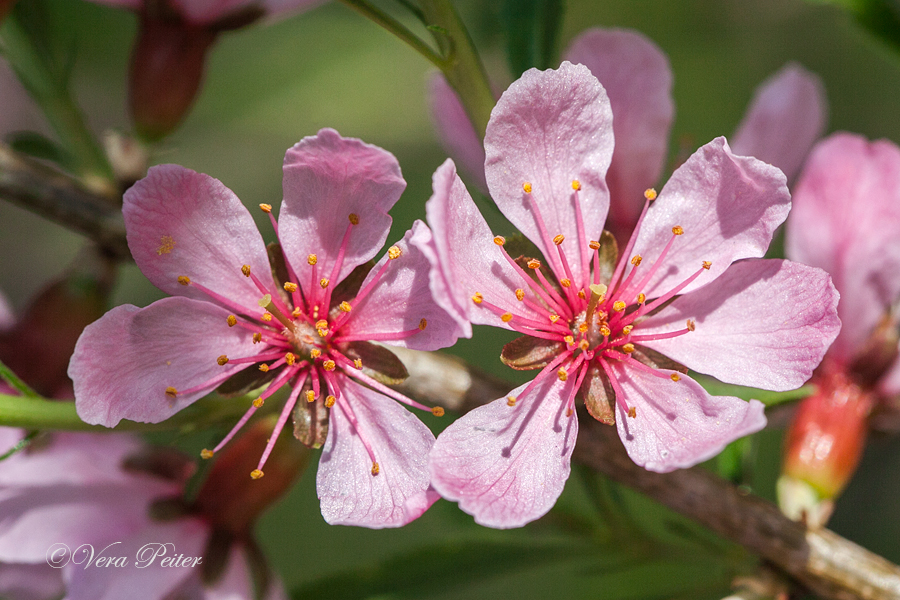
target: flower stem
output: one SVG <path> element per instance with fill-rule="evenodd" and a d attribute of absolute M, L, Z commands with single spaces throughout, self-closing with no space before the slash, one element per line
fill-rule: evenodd
<path fill-rule="evenodd" d="M 491 90 L 485 69 L 469 34 L 450 0 L 420 0 L 424 15 L 430 24 L 429 28 L 445 58 L 445 64 L 441 68 L 447 80 L 457 93 L 479 135 L 483 136 L 496 100 Z"/>
<path fill-rule="evenodd" d="M 444 70 L 445 60 L 406 27 L 401 23 L 380 9 L 372 5 L 366 0 L 340 0 L 345 4 L 382 27 L 402 40 L 436 66 Z"/>
<path fill-rule="evenodd" d="M 115 181 L 110 164 L 85 123 L 83 116 L 72 96 L 69 85 L 69 64 L 64 64 L 59 52 L 54 51 L 51 37 L 47 7 L 40 3 L 24 2 L 17 4 L 6 20 L 2 29 L 2 51 L 30 95 L 41 108 L 60 140 L 71 161 L 69 168 L 91 189 L 111 196 L 115 191 Z"/>

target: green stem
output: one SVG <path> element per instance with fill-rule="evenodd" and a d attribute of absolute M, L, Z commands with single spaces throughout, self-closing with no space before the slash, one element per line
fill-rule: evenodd
<path fill-rule="evenodd" d="M 469 34 L 450 0 L 420 0 L 424 15 L 430 24 L 430 29 L 445 59 L 443 65 L 438 65 L 449 83 L 456 91 L 477 132 L 483 137 L 492 110 L 496 102 L 490 87 L 486 72 Z"/>
<path fill-rule="evenodd" d="M 213 397 L 201 399 L 167 420 L 157 424 L 122 421 L 114 429 L 85 423 L 77 415 L 74 402 L 68 401 L 51 400 L 39 397 L 19 396 L 0 394 L 0 426 L 18 427 L 28 429 L 46 429 L 107 432 L 112 431 L 155 431 L 178 430 L 185 432 L 202 428 L 216 423 L 232 421 L 245 412 L 249 401 L 242 402 L 240 398 L 224 400 Z"/>
<path fill-rule="evenodd" d="M 59 65 L 52 55 L 46 24 L 47 19 L 46 8 L 21 1 L 7 18 L 2 29 L 3 53 L 30 95 L 41 108 L 72 161 L 71 169 L 91 189 L 108 194 L 115 191 L 115 181 L 112 170 L 101 148 L 96 142 L 71 94 L 68 84 L 67 67 Z"/>
<path fill-rule="evenodd" d="M 402 40 L 436 66 L 443 70 L 445 66 L 445 60 L 401 23 L 380 9 L 372 5 L 366 0 L 340 0 L 345 4 L 382 27 Z"/>
<path fill-rule="evenodd" d="M 31 397 L 39 397 L 39 395 L 14 373 L 11 369 L 1 362 L 0 363 L 0 379 L 6 382 L 10 386 L 24 396 Z"/>

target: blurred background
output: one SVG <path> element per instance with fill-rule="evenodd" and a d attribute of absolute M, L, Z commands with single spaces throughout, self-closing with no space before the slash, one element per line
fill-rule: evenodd
<path fill-rule="evenodd" d="M 478 527 L 452 504 L 441 500 L 419 520 L 400 530 L 375 531 L 326 525 L 319 514 L 313 465 L 288 496 L 264 517 L 257 532 L 267 555 L 295 597 L 450 598 L 720 598 L 727 595 L 732 578 L 753 568 L 753 557 L 634 494 L 575 469 L 560 502 L 549 516 L 520 530 L 500 532 Z M 424 217 L 423 204 L 431 193 L 431 174 L 446 157 L 436 139 L 426 108 L 425 81 L 430 65 L 401 42 L 341 4 L 329 3 L 299 16 L 223 34 L 210 56 L 203 91 L 183 126 L 157 146 L 152 163 L 177 163 L 220 179 L 248 205 L 281 202 L 281 161 L 288 146 L 326 126 L 390 150 L 398 158 L 409 186 L 393 212 L 392 239 L 400 238 L 415 219 Z M 756 86 L 788 61 L 796 61 L 823 78 L 831 109 L 827 131 L 845 130 L 900 142 L 900 63 L 887 47 L 861 30 L 846 13 L 829 6 L 795 0 L 629 0 L 611 1 L 566 0 L 559 50 L 586 27 L 634 27 L 655 41 L 668 55 L 675 78 L 676 118 L 670 144 L 672 157 L 689 152 L 717 135 L 732 135 Z M 74 87 L 94 131 L 127 127 L 125 78 L 137 20 L 131 13 L 75 0 L 56 0 L 53 4 L 73 41 Z M 896 440 L 873 436 L 861 468 L 838 504 L 831 528 L 896 563 L 900 560 L 900 445 Z M 66 267 L 83 243 L 83 238 L 18 208 L 0 202 L 0 289 L 18 310 L 43 285 Z M 512 80 L 504 56 L 498 2 L 463 0 L 456 3 L 495 84 L 502 90 Z M 780 431 L 765 430 L 753 442 L 747 482 L 754 492 L 772 500 L 780 461 Z M 516 379 L 498 360 L 500 348 L 511 337 L 485 329 L 452 350 L 500 376 Z M 162 296 L 133 266 L 124 267 L 112 301 L 143 306 Z M 0 119 L 14 119 L 13 127 L 47 129 L 36 111 L 30 115 L 17 110 L 25 94 L 12 88 L 0 90 Z M 195 440 L 162 433 L 153 439 L 196 451 L 221 433 L 208 431 Z M 477 199 L 498 233 L 512 232 L 486 198 Z M 428 420 L 436 428 L 450 420 Z"/>

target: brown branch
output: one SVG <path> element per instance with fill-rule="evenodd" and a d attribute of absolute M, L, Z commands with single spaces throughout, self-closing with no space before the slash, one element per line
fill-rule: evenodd
<path fill-rule="evenodd" d="M 634 464 L 627 455 L 615 429 L 587 417 L 582 419 L 574 459 L 646 495 L 754 552 L 797 580 L 821 597 L 836 600 L 883 600 L 900 598 L 900 567 L 826 529 L 812 530 L 787 518 L 771 503 L 743 492 L 735 486 L 702 468 L 685 469 L 665 474 L 652 473 Z M 466 365 L 462 360 L 450 356 L 392 348 L 407 366 L 411 376 L 400 389 L 414 397 L 455 411 L 464 412 L 505 395 L 513 386 Z"/>
<path fill-rule="evenodd" d="M 87 190 L 74 179 L 45 165 L 16 153 L 6 146 L 0 144 L 0 197 L 80 233 L 95 241 L 104 252 L 117 259 L 130 260 L 121 210 L 109 198 Z"/>

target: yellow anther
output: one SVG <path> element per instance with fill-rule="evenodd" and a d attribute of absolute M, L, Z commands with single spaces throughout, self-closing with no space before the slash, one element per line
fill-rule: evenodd
<path fill-rule="evenodd" d="M 191 283 L 191 279 L 189 277 L 185 276 L 179 276 L 177 279 L 178 283 L 185 286 L 189 285 Z"/>
<path fill-rule="evenodd" d="M 427 326 L 427 319 L 423 318 L 422 318 L 419 323 L 418 328 L 421 330 L 425 330 Z"/>
<path fill-rule="evenodd" d="M 355 358 L 353 362 L 356 369 L 362 369 L 363 367 L 363 363 L 362 359 L 358 358 Z"/>
<path fill-rule="evenodd" d="M 583 339 L 579 343 L 579 348 L 583 351 L 587 351 L 590 347 L 590 345 L 588 341 Z"/>
<path fill-rule="evenodd" d="M 165 393 L 168 397 L 172 398 L 176 397 L 178 393 L 177 389 L 171 386 L 170 386 L 165 389 Z"/>
<path fill-rule="evenodd" d="M 258 305 L 263 308 L 267 307 L 272 302 L 272 298 L 270 294 L 265 294 L 263 297 L 258 300 Z"/>
<path fill-rule="evenodd" d="M 250 477 L 255 480 L 257 480 L 263 477 L 264 475 L 263 471 L 259 469 L 255 469 L 250 473 Z"/>
<path fill-rule="evenodd" d="M 565 288 L 570 288 L 572 284 L 571 280 L 567 278 L 563 278 L 560 282 L 561 285 Z"/>
<path fill-rule="evenodd" d="M 628 411 L 628 416 L 631 418 L 636 418 L 636 407 L 630 407 Z"/>
<path fill-rule="evenodd" d="M 431 411 L 433 415 L 437 417 L 441 417 L 444 416 L 445 412 L 443 408 L 439 407 L 435 406 L 437 407 L 432 407 Z"/>
<path fill-rule="evenodd" d="M 175 247 L 175 241 L 172 237 L 168 235 L 163 235 L 160 240 L 160 245 L 156 251 L 157 255 L 169 254 Z"/>
<path fill-rule="evenodd" d="M 294 354 L 288 351 L 285 355 L 286 364 L 290 366 L 294 365 L 298 357 Z"/>
<path fill-rule="evenodd" d="M 245 264 L 241 267 L 241 271 L 245 277 L 249 277 L 251 273 L 251 268 L 250 266 Z"/>
<path fill-rule="evenodd" d="M 314 359 L 316 359 L 321 355 L 321 351 L 319 349 L 313 348 L 315 349 L 310 350 L 310 357 Z"/>
<path fill-rule="evenodd" d="M 597 241 L 593 241 L 593 240 L 589 242 L 589 248 L 593 250 L 599 250 L 600 246 L 601 246 L 599 242 Z"/>
<path fill-rule="evenodd" d="M 635 352 L 635 348 L 634 344 L 630 343 L 626 343 L 621 347 L 623 352 L 624 352 L 628 354 Z"/>
<path fill-rule="evenodd" d="M 580 181 L 576 179 L 577 180 L 572 180 L 571 185 L 573 190 L 577 191 L 581 189 L 581 185 Z"/>
<path fill-rule="evenodd" d="M 334 371 L 336 367 L 336 364 L 334 360 L 328 359 L 323 362 L 323 368 L 327 371 Z"/>
<path fill-rule="evenodd" d="M 607 324 L 606 326 L 606 324 L 600 326 L 599 330 L 601 334 L 605 337 L 609 337 L 611 335 L 611 331 Z"/>
<path fill-rule="evenodd" d="M 578 329 L 580 333 L 584 333 L 588 330 L 589 326 L 586 322 L 583 322 L 579 324 Z"/>
<path fill-rule="evenodd" d="M 328 395 L 326 398 L 324 403 L 327 408 L 329 408 L 333 407 L 336 401 L 336 397 L 332 395 Z"/>
<path fill-rule="evenodd" d="M 497 236 L 493 237 L 493 241 L 496 245 L 500 246 L 504 246 L 506 240 L 503 236 Z"/>
<path fill-rule="evenodd" d="M 639 293 L 636 299 L 638 304 L 642 304 L 644 303 L 646 299 L 646 295 L 643 293 Z"/>
<path fill-rule="evenodd" d="M 516 405 L 517 399 L 515 396 L 508 396 L 507 401 L 507 405 L 511 407 L 513 407 Z"/>
<path fill-rule="evenodd" d="M 627 306 L 625 302 L 621 301 L 616 301 L 613 305 L 613 310 L 616 312 L 623 312 Z"/>
<path fill-rule="evenodd" d="M 290 282 L 285 282 L 283 286 L 284 290 L 288 292 L 289 293 L 293 293 L 297 291 L 298 291 L 299 287 L 296 283 Z"/>
<path fill-rule="evenodd" d="M 349 222 L 354 225 L 358 225 L 360 219 L 358 215 L 354 213 L 352 213 L 348 215 Z"/>
<path fill-rule="evenodd" d="M 308 264 L 312 266 L 317 264 L 317 255 L 315 254 L 309 254 L 307 260 Z"/>
<path fill-rule="evenodd" d="M 631 261 L 630 261 L 633 266 L 637 266 L 641 264 L 642 260 L 642 258 L 640 255 L 636 255 L 632 257 Z"/>
<path fill-rule="evenodd" d="M 327 336 L 329 332 L 327 328 L 318 328 L 317 331 L 318 335 L 323 338 Z"/>
<path fill-rule="evenodd" d="M 541 266 L 541 262 L 536 259 L 530 259 L 527 264 L 528 268 L 532 269 L 533 270 L 539 269 Z"/>
<path fill-rule="evenodd" d="M 268 372 L 270 369 L 269 365 L 264 363 L 259 365 L 259 370 L 263 372 Z"/>
<path fill-rule="evenodd" d="M 259 207 L 263 212 L 270 213 L 271 213 L 272 209 L 272 207 L 270 204 L 262 203 L 260 205 L 259 203 Z"/>
<path fill-rule="evenodd" d="M 373 462 L 373 466 L 372 467 L 371 472 L 373 476 L 377 476 L 379 474 L 380 470 L 379 464 L 377 462 Z"/>
<path fill-rule="evenodd" d="M 257 408 L 259 408 L 263 406 L 265 401 L 261 398 L 257 398 L 252 401 L 252 405 Z"/>
<path fill-rule="evenodd" d="M 220 355 L 217 359 L 217 363 L 221 366 L 223 366 L 229 362 L 227 355 L 222 354 L 224 355 Z"/>
<path fill-rule="evenodd" d="M 556 323 L 559 319 L 560 318 L 559 315 L 553 314 L 552 313 L 549 317 L 550 322 L 552 323 Z"/>
<path fill-rule="evenodd" d="M 561 368 L 557 371 L 557 375 L 559 379 L 559 380 L 564 382 L 566 381 L 568 377 L 568 373 L 566 372 L 565 368 Z"/>
<path fill-rule="evenodd" d="M 678 382 L 681 378 L 679 374 L 675 372 L 671 373 L 670 377 L 673 382 Z"/>
<path fill-rule="evenodd" d="M 702 266 L 704 269 L 709 270 L 711 267 L 712 263 L 709 261 L 703 261 Z"/>
<path fill-rule="evenodd" d="M 529 182 L 524 182 L 522 187 L 524 192 L 530 194 L 532 191 L 532 184 Z"/>
<path fill-rule="evenodd" d="M 273 318 L 272 314 L 268 313 L 265 313 L 260 317 L 262 321 L 267 322 L 271 322 Z"/>
<path fill-rule="evenodd" d="M 229 327 L 232 327 L 236 325 L 237 321 L 237 319 L 235 315 L 229 315 L 226 320 L 227 323 Z"/>
<path fill-rule="evenodd" d="M 348 302 L 344 301 L 339 305 L 340 310 L 343 312 L 347 313 L 351 312 L 352 308 L 352 307 Z"/>
<path fill-rule="evenodd" d="M 652 188 L 647 188 L 649 189 L 645 190 L 644 195 L 645 199 L 652 201 L 656 199 L 657 195 L 657 194 L 656 190 Z"/>
<path fill-rule="evenodd" d="M 302 313 L 301 306 L 296 306 L 291 313 L 292 316 L 296 318 L 300 317 Z"/>
<path fill-rule="evenodd" d="M 514 292 L 518 301 L 523 301 L 525 297 L 525 293 L 523 289 L 519 288 Z"/>
<path fill-rule="evenodd" d="M 257 332 L 258 333 L 254 333 L 252 339 L 254 344 L 259 343 L 262 341 L 262 334 Z"/>
<path fill-rule="evenodd" d="M 571 417 L 573 413 L 573 410 L 570 408 L 568 408 L 566 412 L 566 417 Z"/>
<path fill-rule="evenodd" d="M 319 282 L 320 285 L 323 289 L 328 287 L 329 283 L 329 279 L 325 278 L 321 278 Z"/>
<path fill-rule="evenodd" d="M 315 395 L 313 391 L 308 389 L 305 393 L 306 399 L 308 403 L 311 403 L 315 401 Z"/>
<path fill-rule="evenodd" d="M 566 344 L 570 345 L 574 344 L 574 338 L 572 335 L 568 335 L 564 337 L 564 342 L 565 340 Z"/>
<path fill-rule="evenodd" d="M 579 298 L 583 300 L 584 299 L 586 299 L 586 295 L 584 290 L 582 289 L 583 290 L 579 290 L 578 295 Z"/>
<path fill-rule="evenodd" d="M 402 255 L 402 251 L 397 245 L 389 247 L 388 254 L 390 260 L 394 260 L 398 258 Z"/>
<path fill-rule="evenodd" d="M 695 323 L 692 319 L 688 319 L 686 322 L 686 326 L 688 330 L 692 332 L 693 331 L 695 330 Z"/>
<path fill-rule="evenodd" d="M 483 296 L 480 292 L 476 292 L 471 298 L 475 304 L 481 304 L 483 300 Z"/>
<path fill-rule="evenodd" d="M 553 239 L 554 244 L 558 246 L 563 242 L 565 238 L 562 234 L 557 234 Z"/>
<path fill-rule="evenodd" d="M 510 313 L 508 312 L 501 315 L 501 320 L 506 323 L 510 322 L 514 316 Z"/>
<path fill-rule="evenodd" d="M 207 460 L 213 457 L 214 456 L 214 452 L 210 450 L 204 448 L 201 452 L 200 455 L 202 459 Z"/>
<path fill-rule="evenodd" d="M 315 324 L 315 328 L 318 329 L 325 329 L 329 326 L 327 320 L 321 319 L 323 320 L 318 320 Z"/>
<path fill-rule="evenodd" d="M 684 233 L 684 229 L 680 226 L 674 226 L 672 229 L 673 234 L 677 236 L 679 236 L 683 234 Z"/>
<path fill-rule="evenodd" d="M 633 329 L 633 325 L 628 325 L 622 328 L 622 334 L 626 336 L 630 334 L 631 333 Z"/>

